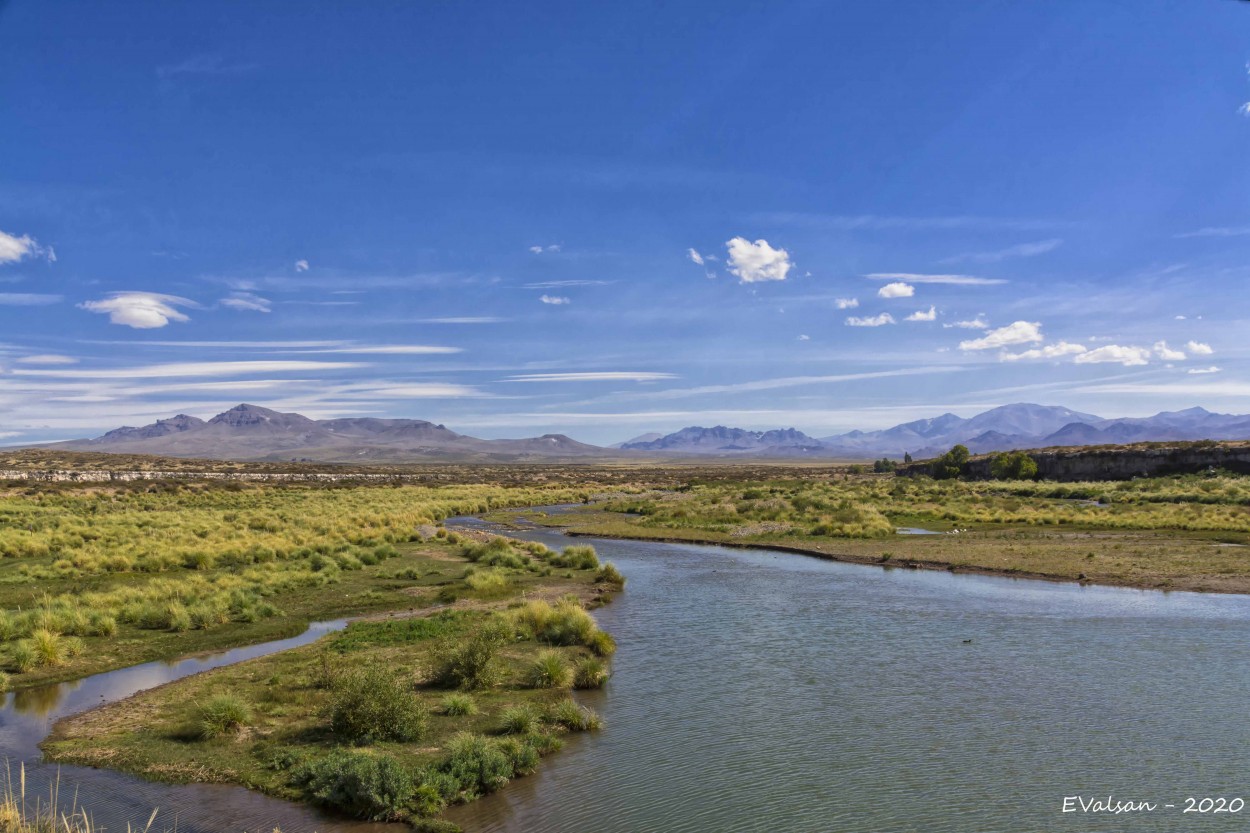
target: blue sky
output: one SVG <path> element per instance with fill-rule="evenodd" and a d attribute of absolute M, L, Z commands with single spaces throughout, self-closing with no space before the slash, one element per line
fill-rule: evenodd
<path fill-rule="evenodd" d="M 181 412 L 207 417 L 242 400 L 321 417 L 367 415 L 427 418 L 482 437 L 525 436 L 554 430 L 601 444 L 693 424 L 799 428 L 818 436 L 952 411 L 965 415 L 1011 401 L 1041 401 L 1117 417 L 1191 406 L 1250 413 L 1250 47 L 1250 4 L 1231 2 L 1065 2 L 367 3 L 0 3 L 0 442 L 80 437 Z"/>

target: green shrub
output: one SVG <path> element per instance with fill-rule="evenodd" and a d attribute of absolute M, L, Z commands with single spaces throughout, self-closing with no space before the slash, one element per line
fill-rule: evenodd
<path fill-rule="evenodd" d="M 498 658 L 499 650 L 512 639 L 513 629 L 508 623 L 499 619 L 492 619 L 481 625 L 461 641 L 446 640 L 435 649 L 433 679 L 436 684 L 470 690 L 488 688 L 496 684 L 501 677 L 502 671 Z"/>
<path fill-rule="evenodd" d="M 573 682 L 573 672 L 564 658 L 558 651 L 544 651 L 535 659 L 526 671 L 526 683 L 532 687 L 539 688 L 568 688 Z"/>
<path fill-rule="evenodd" d="M 466 575 L 464 580 L 469 589 L 480 595 L 492 595 L 504 593 L 508 588 L 510 583 L 508 577 L 501 571 L 497 569 L 491 569 L 480 571 L 471 569 Z"/>
<path fill-rule="evenodd" d="M 407 807 L 414 797 L 415 787 L 413 776 L 390 755 L 373 755 L 337 750 L 315 762 L 300 765 L 292 773 L 293 781 L 307 790 L 316 802 L 359 818 L 377 821 L 400 820 L 405 819 Z"/>
<path fill-rule="evenodd" d="M 420 739 L 428 727 L 429 711 L 415 695 L 410 684 L 399 674 L 383 668 L 371 667 L 341 676 L 335 681 L 329 708 L 331 728 L 335 735 L 349 742 L 366 743 L 381 741 L 411 742 Z"/>
<path fill-rule="evenodd" d="M 212 739 L 228 734 L 236 733 L 251 721 L 252 713 L 248 705 L 235 695 L 217 695 L 199 708 L 198 725 L 199 736 L 203 739 Z"/>
<path fill-rule="evenodd" d="M 616 644 L 614 639 L 611 635 L 604 631 L 596 629 L 590 636 L 585 645 L 597 656 L 602 657 L 612 656 L 616 649 Z"/>
<path fill-rule="evenodd" d="M 476 714 L 478 710 L 476 702 L 470 695 L 461 693 L 453 693 L 444 697 L 441 704 L 443 713 L 448 716 L 468 716 Z"/>
<path fill-rule="evenodd" d="M 602 720 L 599 715 L 587 707 L 581 705 L 570 699 L 566 699 L 554 704 L 548 708 L 545 718 L 550 723 L 561 726 L 572 731 L 580 731 L 597 730 L 602 728 Z"/>
<path fill-rule="evenodd" d="M 492 792 L 504 786 L 514 774 L 513 763 L 496 742 L 480 735 L 469 733 L 459 733 L 448 741 L 446 757 L 439 764 L 439 771 L 449 775 L 464 799 L 471 799 L 483 794 Z"/>
<path fill-rule="evenodd" d="M 549 562 L 557 567 L 575 569 L 594 569 L 600 566 L 594 548 L 588 545 L 573 545 L 564 548 L 562 552 L 548 558 Z"/>
<path fill-rule="evenodd" d="M 578 689 L 594 689 L 601 688 L 608 679 L 608 671 L 603 661 L 597 657 L 589 657 L 580 661 L 576 666 L 574 672 L 574 687 Z"/>
<path fill-rule="evenodd" d="M 996 455 L 991 461 L 991 476 L 998 480 L 1033 480 L 1037 478 L 1038 472 L 1038 466 L 1035 460 L 1023 450 Z"/>

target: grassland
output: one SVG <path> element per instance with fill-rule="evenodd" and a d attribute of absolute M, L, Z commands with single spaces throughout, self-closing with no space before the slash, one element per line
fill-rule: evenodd
<path fill-rule="evenodd" d="M 567 527 L 573 534 L 772 547 L 856 562 L 1001 574 L 1140 587 L 1250 593 L 1250 478 L 1218 473 L 1122 481 L 1069 484 L 1049 482 L 947 481 L 838 473 L 819 479 L 774 478 L 756 481 L 696 480 L 679 489 L 610 494 L 582 511 L 544 518 L 540 513 L 494 512 L 492 519 L 507 521 L 520 517 L 533 522 Z M 941 535 L 899 535 L 898 527 L 918 527 Z"/>

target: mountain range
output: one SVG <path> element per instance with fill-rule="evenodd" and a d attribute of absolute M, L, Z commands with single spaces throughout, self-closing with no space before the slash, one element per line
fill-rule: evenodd
<path fill-rule="evenodd" d="M 244 460 L 310 460 L 324 462 L 372 462 L 438 459 L 487 462 L 548 460 L 605 455 L 605 448 L 579 443 L 562 434 L 547 434 L 536 438 L 486 440 L 456 433 L 439 424 L 411 419 L 347 418 L 317 421 L 295 413 L 283 413 L 255 405 L 241 404 L 207 420 L 183 414 L 141 427 L 121 427 L 93 439 L 56 443 L 43 447 L 71 450 Z"/>
<path fill-rule="evenodd" d="M 1108 419 L 1058 406 L 1019 403 L 996 408 L 966 419 L 950 413 L 871 432 L 857 431 L 817 438 L 792 428 L 757 431 L 722 426 L 685 428 L 669 434 L 649 433 L 609 448 L 580 443 L 560 433 L 531 438 L 486 440 L 456 433 L 443 425 L 416 419 L 347 418 L 318 420 L 244 403 L 206 420 L 182 414 L 141 427 L 120 427 L 95 438 L 54 443 L 43 447 L 70 450 L 243 460 L 354 462 L 455 461 L 460 462 L 532 462 L 622 457 L 821 458 L 825 459 L 928 458 L 938 456 L 956 444 L 964 444 L 974 453 L 1054 446 L 1106 445 L 1148 441 L 1223 440 L 1250 439 L 1250 415 L 1219 415 L 1198 407 L 1141 418 Z"/>
<path fill-rule="evenodd" d="M 1198 407 L 1176 412 L 1162 412 L 1151 417 L 1108 419 L 1058 406 L 1017 403 L 996 408 L 967 419 L 951 413 L 905 423 L 879 431 L 855 431 L 816 439 L 793 429 L 760 432 L 717 426 L 712 428 L 690 427 L 658 438 L 622 443 L 621 450 L 683 454 L 745 455 L 767 457 L 829 457 L 847 459 L 889 458 L 900 459 L 907 453 L 917 460 L 938 456 L 956 444 L 964 444 L 974 453 L 1041 447 L 1116 444 L 1137 442 L 1214 439 L 1250 439 L 1250 415 L 1222 415 Z"/>

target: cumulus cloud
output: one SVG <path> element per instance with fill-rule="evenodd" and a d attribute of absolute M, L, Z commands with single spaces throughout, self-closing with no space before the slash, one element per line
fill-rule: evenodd
<path fill-rule="evenodd" d="M 189 320 L 188 316 L 178 311 L 177 307 L 197 307 L 194 302 L 181 297 L 157 293 L 141 292 L 116 292 L 104 299 L 83 302 L 77 306 L 93 313 L 108 314 L 111 323 L 127 326 L 137 329 L 148 329 L 164 327 L 172 321 L 185 322 Z"/>
<path fill-rule="evenodd" d="M 982 338 L 960 342 L 959 349 L 966 351 L 977 351 L 1040 342 L 1044 340 L 1041 331 L 1041 326 L 1039 322 L 1016 321 L 1009 325 L 990 331 Z"/>
<path fill-rule="evenodd" d="M 966 329 L 985 330 L 989 328 L 988 322 L 980 315 L 973 319 L 942 324 L 944 328 L 957 328 Z"/>
<path fill-rule="evenodd" d="M 1140 347 L 1115 345 L 1111 344 L 1087 351 L 1075 356 L 1074 361 L 1079 364 L 1110 363 L 1117 363 L 1126 366 L 1139 366 L 1148 364 L 1151 357 L 1151 350 Z"/>
<path fill-rule="evenodd" d="M 228 297 L 221 300 L 221 305 L 238 310 L 267 313 L 271 312 L 271 302 L 267 299 L 248 292 L 234 292 Z"/>
<path fill-rule="evenodd" d="M 837 298 L 834 302 L 835 308 L 841 310 L 858 308 L 859 302 L 857 298 Z"/>
<path fill-rule="evenodd" d="M 876 316 L 864 317 L 848 317 L 845 322 L 846 326 L 861 327 L 877 327 L 896 323 L 895 319 L 888 313 L 882 313 Z"/>
<path fill-rule="evenodd" d="M 1221 368 L 1217 366 L 1212 366 L 1204 368 L 1196 368 L 1190 369 L 1186 372 L 1191 375 L 1201 375 L 1212 374 L 1221 372 Z"/>
<path fill-rule="evenodd" d="M 1187 343 L 1186 348 L 1191 354 L 1198 355 L 1211 355 L 1215 352 L 1209 344 L 1197 342 L 1192 340 Z"/>
<path fill-rule="evenodd" d="M 304 259 L 300 259 L 295 262 L 294 267 L 296 272 L 307 272 L 310 268 L 309 260 Z"/>
<path fill-rule="evenodd" d="M 1187 357 L 1184 352 L 1170 348 L 1165 341 L 1159 341 L 1154 344 L 1153 349 L 1157 357 L 1165 361 L 1184 361 Z"/>
<path fill-rule="evenodd" d="M 785 280 L 789 270 L 794 266 L 786 249 L 774 249 L 766 240 L 760 239 L 753 243 L 741 237 L 735 237 L 727 242 L 729 271 L 740 279 L 741 283 L 748 283 Z"/>
<path fill-rule="evenodd" d="M 50 261 L 56 261 L 55 252 L 49 247 L 42 247 L 29 235 L 18 236 L 0 231 L 0 264 L 13 263 L 29 258 L 38 257 L 43 257 Z"/>
<path fill-rule="evenodd" d="M 928 311 L 917 311 L 907 316 L 905 320 L 915 322 L 931 322 L 936 320 L 936 310 L 934 306 L 931 306 Z"/>
<path fill-rule="evenodd" d="M 1000 360 L 1009 362 L 1013 361 L 1052 358 L 1057 358 L 1085 353 L 1087 349 L 1082 345 L 1061 341 L 1056 343 L 1018 353 L 1003 352 L 1000 356 Z"/>
<path fill-rule="evenodd" d="M 554 305 L 566 305 L 571 303 L 570 298 L 559 296 L 553 296 L 545 294 L 540 297 L 540 301 L 545 304 Z"/>
<path fill-rule="evenodd" d="M 877 293 L 880 298 L 888 299 L 910 297 L 914 296 L 915 290 L 914 286 L 903 282 L 892 282 L 880 288 Z"/>

